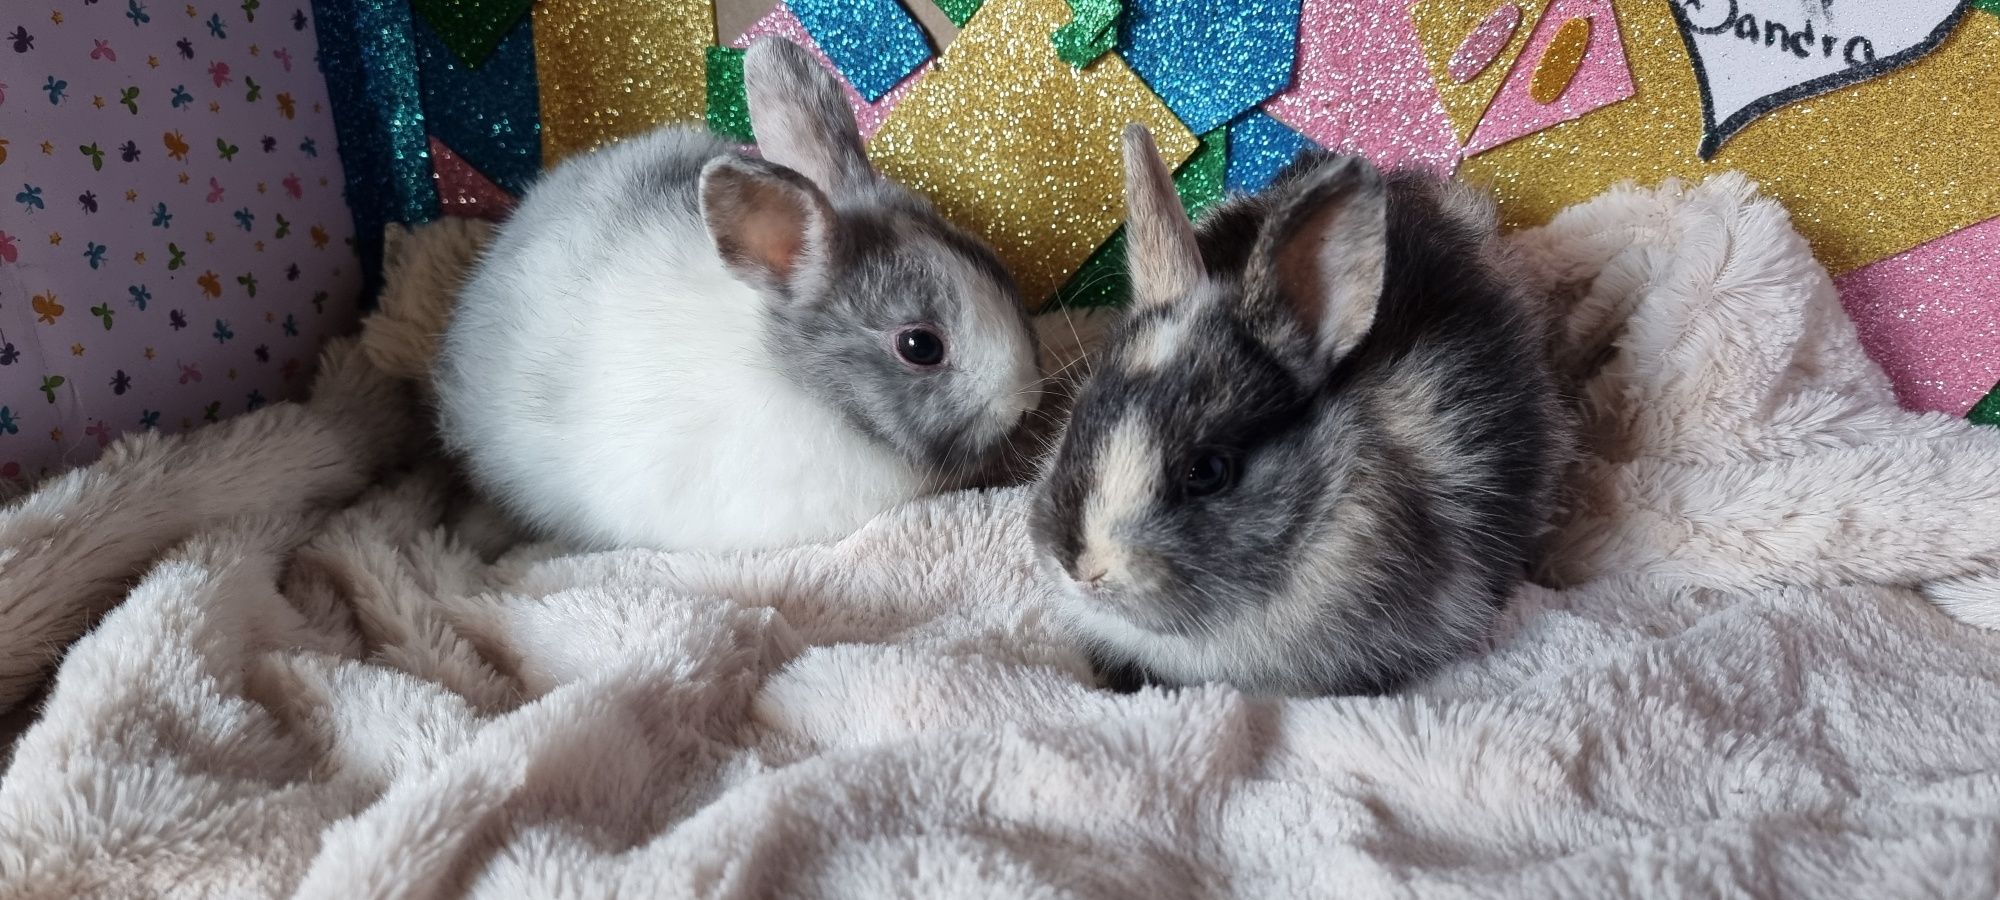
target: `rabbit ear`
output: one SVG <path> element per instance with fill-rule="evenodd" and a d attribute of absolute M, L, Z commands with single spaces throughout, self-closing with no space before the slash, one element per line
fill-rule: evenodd
<path fill-rule="evenodd" d="M 1296 320 L 1315 342 L 1318 362 L 1335 362 L 1356 347 L 1371 329 L 1384 285 L 1386 261 L 1386 191 L 1380 174 L 1364 159 L 1349 157 L 1327 162 L 1304 176 L 1294 194 L 1265 222 L 1252 253 L 1247 294 L 1254 301 L 1266 303 Z"/>
<path fill-rule="evenodd" d="M 798 173 L 766 161 L 726 156 L 711 160 L 702 171 L 700 181 L 700 210 L 720 258 L 731 272 L 748 283 L 770 291 L 789 294 L 826 266 L 833 234 L 834 212 L 823 193 Z"/>
<path fill-rule="evenodd" d="M 783 38 L 769 35 L 751 45 L 744 60 L 745 89 L 752 129 L 762 158 L 796 170 L 831 194 L 866 185 L 875 176 L 865 156 L 854 116 L 837 82 L 805 49 Z"/>
<path fill-rule="evenodd" d="M 1193 229 L 1169 173 L 1147 128 L 1134 122 L 1123 131 L 1123 148 L 1126 182 L 1128 262 L 1133 288 L 1133 308 L 1167 305 L 1193 291 L 1205 273 Z"/>

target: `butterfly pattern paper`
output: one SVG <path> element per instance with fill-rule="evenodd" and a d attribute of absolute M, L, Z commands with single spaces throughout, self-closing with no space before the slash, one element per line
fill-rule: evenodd
<path fill-rule="evenodd" d="M 317 152 L 335 141 L 325 85 L 315 64 L 316 38 L 309 2 L 264 12 L 239 0 L 166 3 L 156 0 L 52 0 L 48 5 L 0 5 L 0 199 L 0 268 L 0 478 L 29 479 L 90 461 L 120 432 L 145 429 L 179 431 L 301 393 L 323 337 L 352 328 L 360 280 L 337 154 Z"/>

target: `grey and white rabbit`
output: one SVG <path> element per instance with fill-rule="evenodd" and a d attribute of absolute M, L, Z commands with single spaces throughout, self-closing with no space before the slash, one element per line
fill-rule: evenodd
<path fill-rule="evenodd" d="M 702 130 L 662 128 L 565 161 L 532 188 L 469 276 L 443 342 L 438 378 L 440 433 L 484 490 L 542 534 L 585 546 L 728 550 L 779 546 L 846 535 L 882 509 L 925 493 L 959 486 L 986 467 L 1037 401 L 1036 349 L 1014 283 L 991 248 L 940 218 L 930 204 L 872 170 L 839 86 L 802 48 L 772 37 L 750 47 L 744 63 L 748 105 L 762 159 L 743 156 Z"/>
<path fill-rule="evenodd" d="M 1124 136 L 1133 307 L 1100 352 L 1032 503 L 1031 528 L 1040 559 L 1065 586 L 1057 609 L 1113 687 L 1223 681 L 1260 693 L 1312 694 L 1385 692 L 1428 672 L 1478 642 L 1535 560 L 1568 451 L 1569 416 L 1547 359 L 1547 314 L 1499 273 L 1491 207 L 1461 187 L 1416 174 L 1382 175 L 1362 159 L 1317 153 L 1296 162 L 1261 196 L 1232 198 L 1190 226 L 1151 138 L 1136 124 Z"/>

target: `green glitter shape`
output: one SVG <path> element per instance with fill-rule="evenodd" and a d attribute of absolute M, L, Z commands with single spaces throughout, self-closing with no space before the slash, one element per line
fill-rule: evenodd
<path fill-rule="evenodd" d="M 1219 127 L 1199 137 L 1201 144 L 1173 177 L 1176 189 L 1191 218 L 1198 217 L 1224 198 L 1227 163 L 1227 127 Z"/>
<path fill-rule="evenodd" d="M 410 0 L 410 6 L 437 33 L 443 44 L 469 68 L 476 68 L 486 61 L 509 32 L 529 12 L 534 0 Z"/>
<path fill-rule="evenodd" d="M 1125 305 L 1129 298 L 1130 285 L 1125 263 L 1126 235 L 1122 226 L 1093 252 L 1050 301 L 1049 309 L 1077 309 Z M 1223 198 L 1227 161 L 1227 128 L 1218 128 L 1201 136 L 1201 145 L 1174 176 L 1176 190 L 1191 218 L 1197 217 Z"/>
<path fill-rule="evenodd" d="M 984 0 L 933 0 L 934 5 L 943 12 L 954 25 L 963 28 L 983 4 Z"/>
<path fill-rule="evenodd" d="M 1084 68 L 1114 48 L 1117 37 L 1117 26 L 1123 5 L 1121 0 L 1066 0 L 1072 12 L 1072 20 L 1054 31 L 1050 37 L 1060 58 L 1075 68 Z"/>
<path fill-rule="evenodd" d="M 1965 418 L 1976 424 L 2000 427 L 2000 384 L 1996 384 L 1994 389 L 1972 407 Z M 2000 5 L 2000 0 L 1989 0 L 1989 5 Z"/>
<path fill-rule="evenodd" d="M 1130 291 L 1129 278 L 1125 268 L 1126 234 L 1122 225 L 1083 262 L 1072 276 L 1056 293 L 1047 305 L 1045 310 L 1078 309 L 1122 306 L 1128 301 Z"/>
<path fill-rule="evenodd" d="M 706 102 L 705 117 L 709 128 L 718 135 L 743 143 L 754 143 L 744 82 L 744 58 L 747 51 L 717 46 L 705 47 L 706 79 Z"/>
<path fill-rule="evenodd" d="M 1974 0 L 1974 6 L 1988 13 L 2000 16 L 2000 0 Z"/>

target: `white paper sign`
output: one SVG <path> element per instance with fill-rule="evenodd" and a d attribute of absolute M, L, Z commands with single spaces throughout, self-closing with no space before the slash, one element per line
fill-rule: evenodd
<path fill-rule="evenodd" d="M 1728 138 L 1757 118 L 1781 106 L 1878 76 L 1917 60 L 1940 44 L 1970 7 L 1972 0 L 1670 0 L 1702 93 L 1705 128 L 1699 153 L 1709 159 Z"/>

